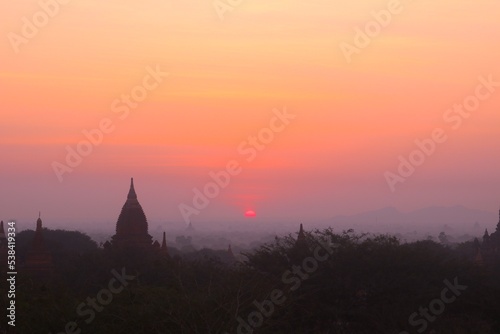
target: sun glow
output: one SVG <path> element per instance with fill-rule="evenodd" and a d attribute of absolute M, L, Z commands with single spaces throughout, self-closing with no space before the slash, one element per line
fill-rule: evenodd
<path fill-rule="evenodd" d="M 256 215 L 255 211 L 251 210 L 249 210 L 245 212 L 245 217 L 251 218 L 256 217 Z"/>

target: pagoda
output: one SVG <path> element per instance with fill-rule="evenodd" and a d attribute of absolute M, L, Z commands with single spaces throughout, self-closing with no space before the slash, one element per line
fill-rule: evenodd
<path fill-rule="evenodd" d="M 121 210 L 116 225 L 116 233 L 112 238 L 112 243 L 113 248 L 118 249 L 130 248 L 137 249 L 152 249 L 152 237 L 148 233 L 148 223 L 144 212 L 138 200 L 134 187 L 133 177 L 132 179 L 126 201 Z"/>
<path fill-rule="evenodd" d="M 46 247 L 43 235 L 43 230 L 42 221 L 39 213 L 39 219 L 38 217 L 36 227 L 35 234 L 30 250 L 26 253 L 25 262 L 25 271 L 37 277 L 42 276 L 50 276 L 53 271 L 53 265 L 52 256 Z"/>

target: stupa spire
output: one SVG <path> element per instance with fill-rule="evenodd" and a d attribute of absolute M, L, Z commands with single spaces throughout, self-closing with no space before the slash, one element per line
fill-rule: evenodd
<path fill-rule="evenodd" d="M 163 232 L 163 238 L 161 248 L 162 250 L 166 250 L 167 249 L 166 240 L 166 234 L 167 233 Z"/>
<path fill-rule="evenodd" d="M 36 231 L 42 230 L 42 222 L 41 217 L 41 213 L 39 210 L 39 216 L 37 220 Z"/>
<path fill-rule="evenodd" d="M 307 247 L 307 243 L 306 236 L 304 231 L 303 224 L 300 224 L 300 228 L 298 234 L 295 245 L 297 247 Z"/>
<path fill-rule="evenodd" d="M 45 245 L 43 235 L 43 229 L 41 217 L 41 213 L 39 211 L 39 216 L 36 222 L 36 226 L 35 235 L 33 241 L 33 249 L 36 250 L 40 251 L 45 249 Z"/>
<path fill-rule="evenodd" d="M 303 224 L 300 224 L 300 227 L 298 237 L 297 239 L 300 240 L 305 240 L 305 232 L 304 234 Z"/>
<path fill-rule="evenodd" d="M 127 198 L 130 199 L 137 199 L 137 196 L 135 191 L 134 186 L 133 178 L 131 178 L 131 182 L 129 192 Z"/>

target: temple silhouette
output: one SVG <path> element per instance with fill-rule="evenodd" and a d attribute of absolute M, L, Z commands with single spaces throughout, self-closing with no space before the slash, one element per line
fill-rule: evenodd
<path fill-rule="evenodd" d="M 49 277 L 53 274 L 54 268 L 52 256 L 49 250 L 47 249 L 43 235 L 43 230 L 42 221 L 39 213 L 39 217 L 36 222 L 36 228 L 34 237 L 32 242 L 31 247 L 26 254 L 25 259 L 24 266 L 23 270 L 27 273 L 33 276 L 38 277 Z"/>
<path fill-rule="evenodd" d="M 113 247 L 118 249 L 123 248 L 138 248 L 147 249 L 153 247 L 152 238 L 148 233 L 148 223 L 144 212 L 137 198 L 136 192 L 135 192 L 133 179 L 132 177 L 130 187 L 125 204 L 123 205 L 116 224 L 116 233 L 112 238 L 111 243 Z"/>
<path fill-rule="evenodd" d="M 486 228 L 481 244 L 477 238 L 474 241 L 474 245 L 476 250 L 475 263 L 479 265 L 483 265 L 485 261 L 488 262 L 494 261 L 495 259 L 500 258 L 500 209 L 499 212 L 499 221 L 494 232 L 490 234 Z"/>
<path fill-rule="evenodd" d="M 157 241 L 153 242 L 152 236 L 148 232 L 148 224 L 146 216 L 142 207 L 138 200 L 134 185 L 134 180 L 131 178 L 129 191 L 125 202 L 120 212 L 116 225 L 116 233 L 111 238 L 111 242 L 107 241 L 104 245 L 104 249 L 112 249 L 116 251 L 132 250 L 151 251 L 159 252 L 164 255 L 168 256 L 168 250 L 166 242 L 166 235 L 163 231 L 163 239 L 161 244 Z"/>
<path fill-rule="evenodd" d="M 298 247 L 307 248 L 307 241 L 305 233 L 303 228 L 303 224 L 300 224 L 300 226 L 298 234 L 295 245 L 295 247 Z"/>

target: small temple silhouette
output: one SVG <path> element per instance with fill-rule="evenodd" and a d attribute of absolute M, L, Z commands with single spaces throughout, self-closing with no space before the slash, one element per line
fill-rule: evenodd
<path fill-rule="evenodd" d="M 485 261 L 490 261 L 497 258 L 500 258 L 500 209 L 499 212 L 499 221 L 494 232 L 490 234 L 486 228 L 481 244 L 477 238 L 474 241 L 474 245 L 476 252 L 474 262 L 478 265 L 483 265 Z"/>
<path fill-rule="evenodd" d="M 37 218 L 35 234 L 30 248 L 25 257 L 24 267 L 24 271 L 33 276 L 40 277 L 47 277 L 52 275 L 54 267 L 51 252 L 46 248 L 45 241 L 43 235 L 43 229 L 41 217 L 40 212 L 38 220 Z"/>
<path fill-rule="evenodd" d="M 165 253 L 163 254 L 168 255 L 168 250 L 166 242 L 166 232 L 163 232 L 163 237 L 162 244 L 160 248 L 160 252 Z"/>
<path fill-rule="evenodd" d="M 309 246 L 303 226 L 303 224 L 300 224 L 299 232 L 297 233 L 297 237 L 289 255 L 291 260 L 297 264 L 302 262 L 305 257 L 309 256 L 310 252 Z"/>
<path fill-rule="evenodd" d="M 303 224 L 300 224 L 300 228 L 298 234 L 295 245 L 296 248 L 302 248 L 307 249 L 308 247 L 306 236 L 303 228 Z"/>

